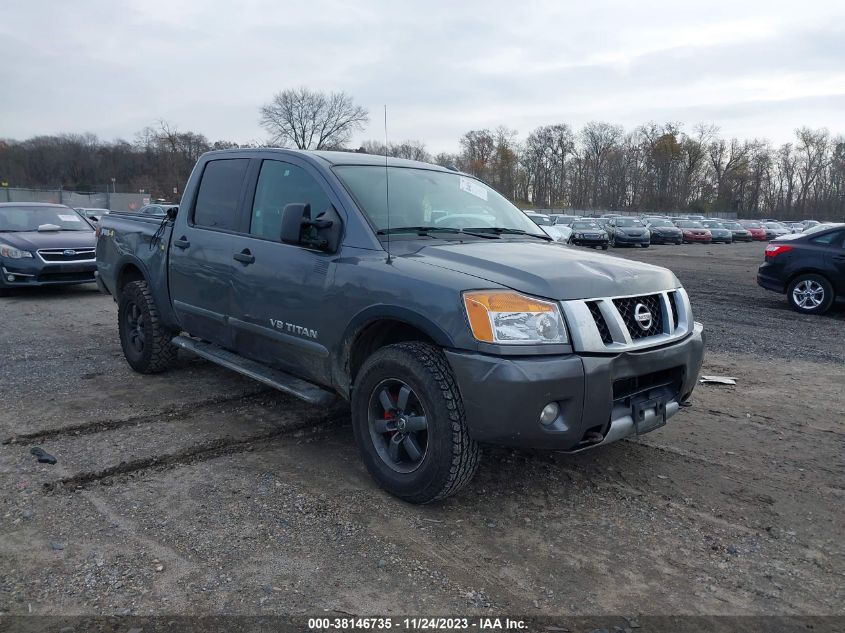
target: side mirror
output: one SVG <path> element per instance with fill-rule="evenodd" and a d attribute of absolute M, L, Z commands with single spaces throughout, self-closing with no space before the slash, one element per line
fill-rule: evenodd
<path fill-rule="evenodd" d="M 178 212 L 178 207 L 172 207 L 167 209 L 166 214 L 167 219 L 172 221 L 176 219 Z"/>
<path fill-rule="evenodd" d="M 333 253 L 337 251 L 339 245 L 342 229 L 342 222 L 335 208 L 331 205 L 313 220 L 311 216 L 311 206 L 307 203 L 290 203 L 283 208 L 280 236 L 281 241 L 287 244 L 303 246 L 307 248 Z"/>

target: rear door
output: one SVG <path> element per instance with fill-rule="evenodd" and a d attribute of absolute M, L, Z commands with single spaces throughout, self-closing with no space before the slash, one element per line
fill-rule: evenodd
<path fill-rule="evenodd" d="M 828 242 L 829 247 L 826 250 L 827 266 L 830 271 L 836 295 L 841 298 L 845 298 L 845 230 L 834 232 Z"/>
<path fill-rule="evenodd" d="M 240 212 L 244 195 L 249 158 L 215 159 L 205 164 L 195 200 L 188 213 L 180 213 L 172 234 L 169 259 L 169 276 L 170 292 L 174 308 L 181 324 L 188 333 L 227 348 L 233 347 L 228 321 L 232 303 L 233 240 L 241 224 Z"/>
<path fill-rule="evenodd" d="M 331 297 L 335 255 L 280 242 L 282 213 L 286 205 L 294 203 L 309 203 L 312 219 L 332 204 L 342 214 L 342 208 L 323 177 L 305 161 L 299 161 L 294 157 L 285 157 L 285 161 L 266 159 L 256 166 L 255 186 L 245 200 L 245 213 L 249 216 L 247 234 L 239 236 L 229 254 L 240 259 L 234 262 L 234 283 L 232 323 L 235 349 L 243 355 L 317 382 L 328 381 L 328 350 L 322 333 L 327 331 L 336 306 Z"/>

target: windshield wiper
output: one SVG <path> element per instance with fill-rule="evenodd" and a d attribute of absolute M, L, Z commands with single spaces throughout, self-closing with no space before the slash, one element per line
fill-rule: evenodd
<path fill-rule="evenodd" d="M 546 241 L 554 241 L 554 239 L 544 233 L 542 235 L 531 233 L 521 229 L 508 228 L 504 227 L 472 227 L 470 231 L 487 231 L 499 235 L 505 234 L 520 235 L 537 238 Z"/>
<path fill-rule="evenodd" d="M 427 236 L 431 233 L 455 233 L 461 235 L 469 235 L 486 239 L 498 239 L 498 235 L 493 235 L 475 232 L 476 229 L 468 230 L 446 227 L 424 226 L 409 226 L 405 227 L 392 227 L 389 229 L 381 229 L 377 231 L 377 235 L 385 235 L 399 233 L 407 233 L 409 232 L 416 233 L 420 236 Z"/>

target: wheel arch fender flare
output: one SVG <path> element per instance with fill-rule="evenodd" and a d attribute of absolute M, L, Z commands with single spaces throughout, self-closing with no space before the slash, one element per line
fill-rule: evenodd
<path fill-rule="evenodd" d="M 360 335 L 372 325 L 380 321 L 391 321 L 405 324 L 419 331 L 428 338 L 436 345 L 443 348 L 455 347 L 452 336 L 443 328 L 424 315 L 412 309 L 393 305 L 375 305 L 364 309 L 358 313 L 350 320 L 345 329 L 340 344 L 340 352 L 335 356 L 332 369 L 336 384 L 344 395 L 348 395 L 351 387 L 351 369 L 352 351 Z"/>

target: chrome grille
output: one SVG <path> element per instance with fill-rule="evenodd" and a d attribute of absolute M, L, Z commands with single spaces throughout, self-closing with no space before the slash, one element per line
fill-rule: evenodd
<path fill-rule="evenodd" d="M 659 295 L 646 295 L 635 297 L 613 299 L 614 304 L 622 317 L 632 339 L 646 338 L 663 332 L 662 313 Z M 648 319 L 642 322 L 637 320 L 637 310 L 640 306 L 644 306 L 645 310 L 640 309 L 640 313 L 648 315 Z"/>
<path fill-rule="evenodd" d="M 41 249 L 37 251 L 40 258 L 46 262 L 75 262 L 96 260 L 95 247 L 85 247 L 83 248 L 69 248 L 65 249 L 61 248 Z"/>
<path fill-rule="evenodd" d="M 563 301 L 561 305 L 570 330 L 573 347 L 578 352 L 606 353 L 640 349 L 662 345 L 684 337 L 693 331 L 694 325 L 688 297 L 683 287 L 645 295 L 622 296 Z"/>

